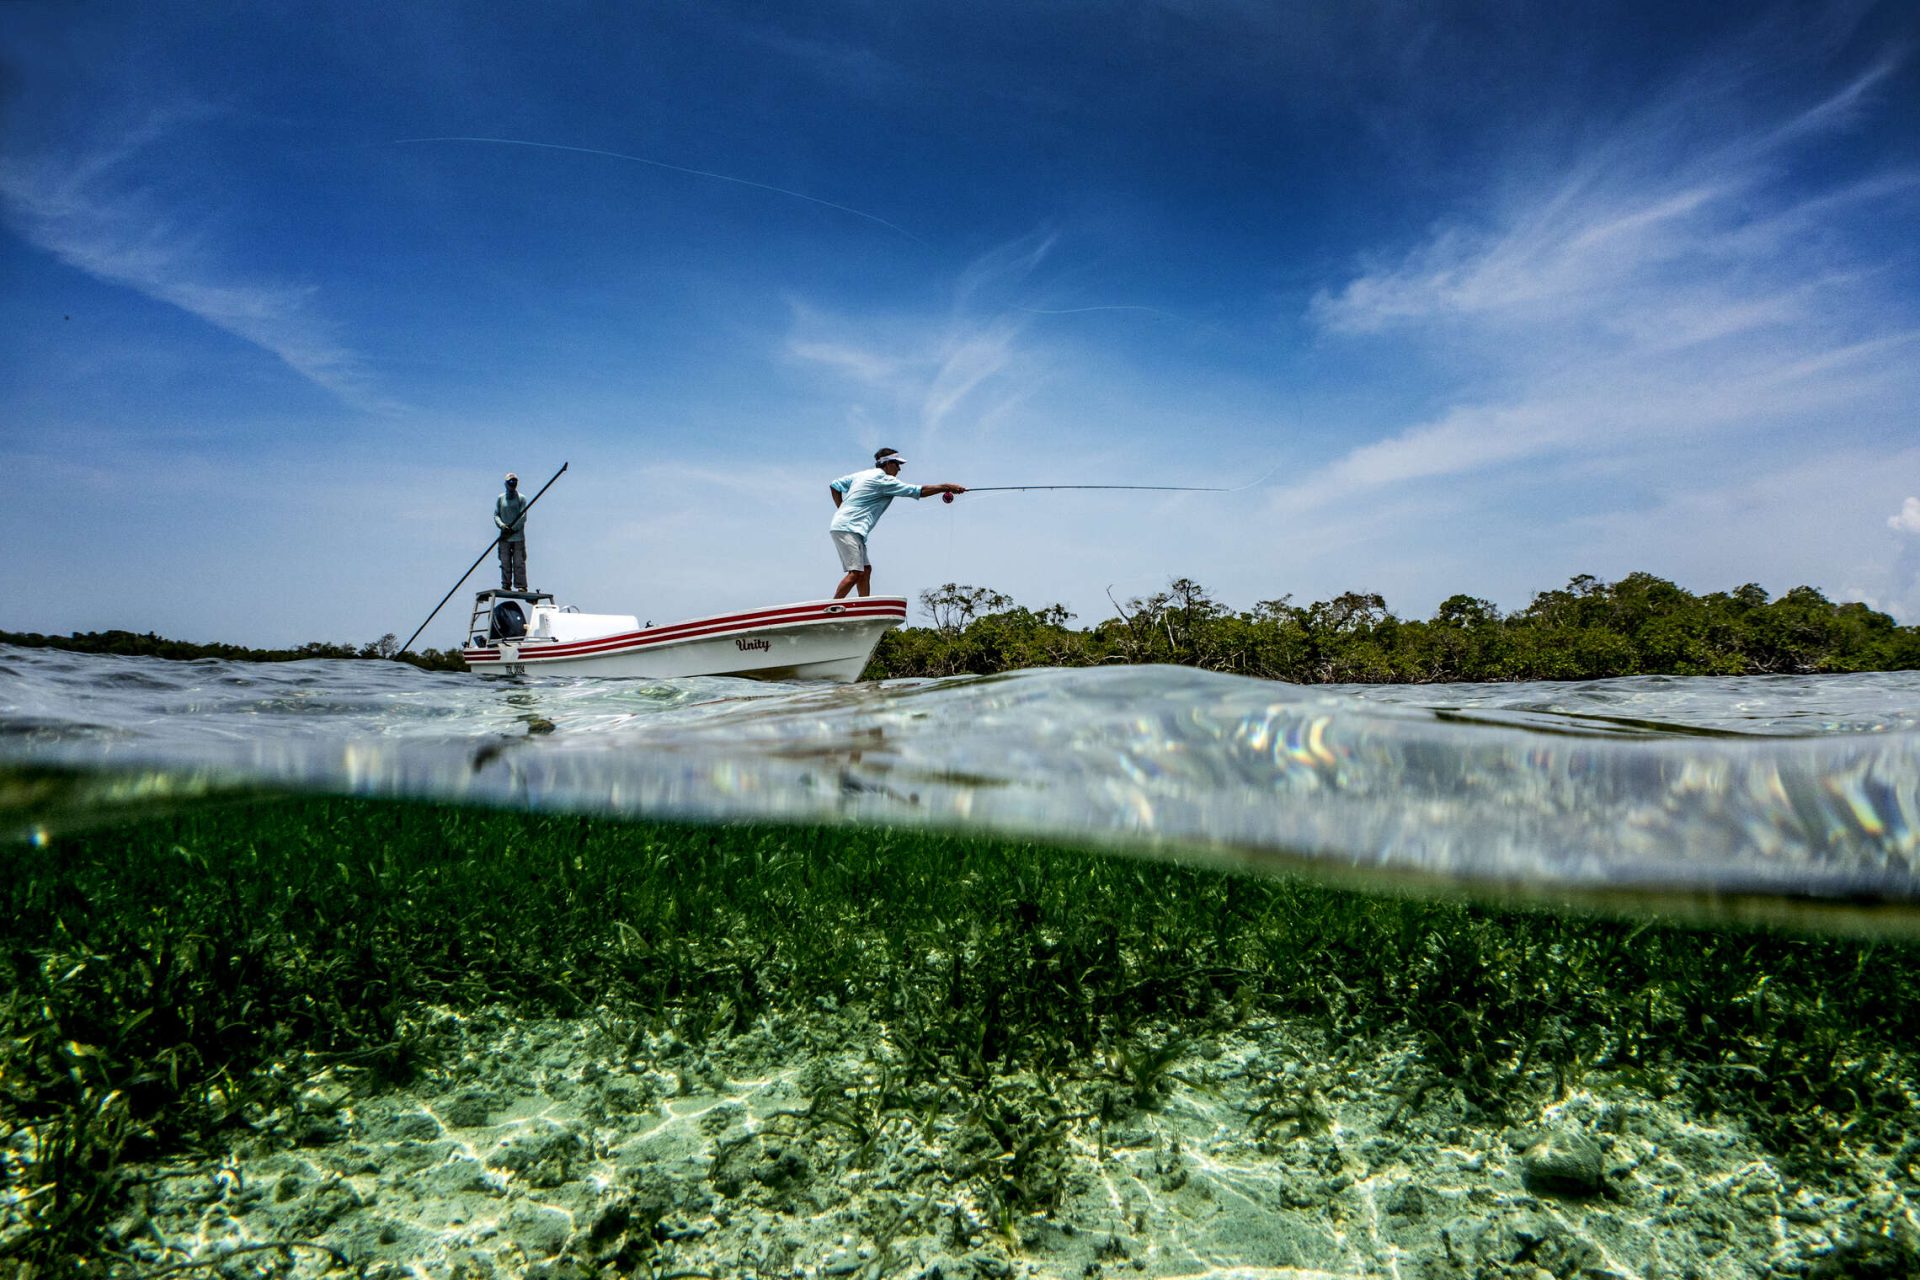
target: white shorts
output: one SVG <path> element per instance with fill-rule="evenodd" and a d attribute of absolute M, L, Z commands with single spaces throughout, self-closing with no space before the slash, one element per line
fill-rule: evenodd
<path fill-rule="evenodd" d="M 864 570 L 870 567 L 867 555 L 866 540 L 862 535 L 844 530 L 830 530 L 830 536 L 838 553 L 843 569 L 849 572 Z"/>

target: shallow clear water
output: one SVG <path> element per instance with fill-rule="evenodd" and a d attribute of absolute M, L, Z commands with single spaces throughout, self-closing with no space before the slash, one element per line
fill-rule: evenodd
<path fill-rule="evenodd" d="M 267 1277 L 647 1274 L 1008 1276 L 1909 1275 L 1919 1257 L 1912 970 L 1920 924 L 1920 674 L 1437 686 L 1298 687 L 1160 666 L 841 686 L 529 678 L 501 682 L 380 662 L 184 663 L 0 647 L 0 847 L 16 854 L 11 1043 L 46 1134 L 117 1107 L 140 1125 L 184 1099 L 256 1096 L 245 1126 L 148 1153 L 62 1248 L 121 1259 L 114 1276 L 208 1269 Z M 1440 906 L 1134 867 L 1065 851 L 755 830 L 730 843 L 700 830 L 482 819 L 441 802 L 639 818 L 892 824 L 1312 872 L 1362 889 L 1447 890 L 1802 927 L 1779 934 Z M 43 1228 L 64 1172 L 38 1130 L 0 1118 L 0 1257 Z M 295 793 L 397 798 L 408 805 L 194 806 L 197 800 Z M 421 1057 L 401 1078 L 366 1063 L 403 1046 Z M 178 1006 L 196 1030 L 184 1053 L 167 1018 Z M 115 824 L 179 807 L 178 823 Z"/>
<path fill-rule="evenodd" d="M 1214 854 L 1256 865 L 1308 867 L 1364 882 L 1455 883 L 1527 894 L 1656 895 L 1677 900 L 1753 895 L 1776 902 L 1904 910 L 1920 904 L 1920 673 L 1742 678 L 1638 678 L 1569 684 L 1300 687 L 1170 667 L 1032 671 L 993 677 L 827 687 L 703 679 L 658 683 L 550 677 L 495 681 L 380 662 L 185 663 L 0 647 L 0 763 L 13 777 L 0 791 L 0 822 L 25 833 L 110 817 L 117 808 L 244 785 L 649 817 L 845 821 L 941 827 Z M 28 783 L 35 766 L 81 771 L 80 786 Z"/>

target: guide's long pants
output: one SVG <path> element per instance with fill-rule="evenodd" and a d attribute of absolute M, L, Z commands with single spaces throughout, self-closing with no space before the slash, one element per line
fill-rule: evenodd
<path fill-rule="evenodd" d="M 527 591 L 526 542 L 522 540 L 503 540 L 498 543 L 502 590 Z"/>

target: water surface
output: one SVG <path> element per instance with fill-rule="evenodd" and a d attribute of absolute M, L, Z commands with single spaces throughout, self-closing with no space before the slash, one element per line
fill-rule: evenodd
<path fill-rule="evenodd" d="M 1305 867 L 1365 881 L 1461 884 L 1522 892 L 1775 900 L 1902 912 L 1920 901 L 1920 673 L 1738 678 L 1646 677 L 1577 683 L 1302 687 L 1173 667 L 1040 670 L 989 677 L 822 686 L 712 679 L 654 682 L 547 676 L 494 680 L 371 661 L 175 662 L 0 647 L 0 761 L 14 772 L 0 802 L 8 826 L 30 833 L 113 815 L 117 807 L 246 785 L 669 819 L 835 821 L 922 826 L 1212 854 L 1257 866 Z M 47 767 L 81 772 L 78 791 L 22 773 Z"/>

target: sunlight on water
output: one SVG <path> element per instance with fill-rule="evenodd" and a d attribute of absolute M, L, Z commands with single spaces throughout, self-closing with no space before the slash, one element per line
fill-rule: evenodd
<path fill-rule="evenodd" d="M 1561 685 L 1298 687 L 1169 667 L 1034 671 L 994 677 L 844 686 L 771 685 L 711 678 L 668 683 L 537 677 L 506 684 L 376 662 L 188 663 L 13 650 L 0 724 L 0 761 L 105 775 L 54 805 L 34 791 L 9 790 L 4 812 L 15 829 L 61 825 L 207 790 L 268 786 L 641 817 L 886 823 L 1212 851 L 1239 861 L 1522 890 L 1776 896 L 1904 903 L 1920 894 L 1920 677 L 1914 673 L 1724 679 L 1643 678 Z"/>
<path fill-rule="evenodd" d="M 1920 675 L 1625 681 L 1561 685 L 1303 688 L 1162 666 L 845 686 L 533 679 L 499 683 L 375 662 L 179 663 L 0 649 L 0 832 L 11 999 L 0 1003 L 0 1258 L 26 1256 L 31 1274 L 429 1277 L 638 1275 L 943 1277 L 1914 1275 L 1920 823 Z"/>

